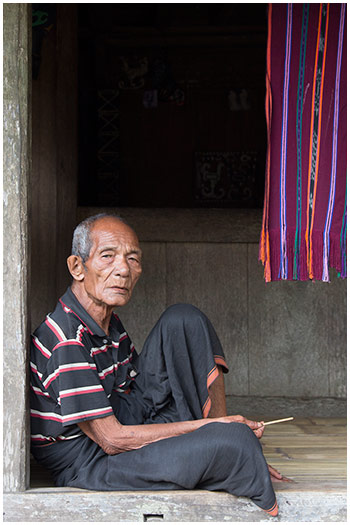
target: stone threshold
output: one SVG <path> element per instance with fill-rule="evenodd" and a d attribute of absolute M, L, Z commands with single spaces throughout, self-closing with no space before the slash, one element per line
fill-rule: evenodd
<path fill-rule="evenodd" d="M 347 496 L 344 488 L 332 492 L 324 491 L 279 491 L 275 486 L 280 511 L 278 518 L 272 518 L 246 498 L 236 497 L 225 493 L 202 491 L 203 490 L 189 491 L 107 492 L 101 493 L 72 489 L 60 489 L 32 490 L 22 493 L 4 495 L 4 522 L 42 522 L 55 521 L 63 523 L 80 522 L 141 522 L 148 521 L 181 522 L 185 521 L 202 522 L 247 522 L 270 521 L 301 522 L 346 521 L 346 510 Z"/>

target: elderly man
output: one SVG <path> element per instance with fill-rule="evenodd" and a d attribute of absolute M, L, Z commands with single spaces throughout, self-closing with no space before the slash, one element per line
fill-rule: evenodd
<path fill-rule="evenodd" d="M 248 420 L 241 416 L 227 416 L 222 372 L 227 372 L 224 355 L 215 331 L 206 316 L 196 308 L 185 304 L 174 305 L 165 311 L 148 337 L 141 353 L 137 354 L 115 310 L 127 303 L 141 274 L 141 252 L 135 232 L 119 217 L 103 214 L 84 220 L 74 231 L 72 254 L 66 259 L 73 281 L 53 311 L 33 334 L 31 349 L 31 407 L 32 453 L 37 460 L 51 471 L 58 486 L 69 486 L 95 490 L 134 490 L 193 489 L 224 490 L 234 495 L 250 497 L 260 508 L 275 516 L 278 510 L 271 479 L 280 481 L 283 477 L 266 463 L 259 440 L 263 432 L 263 423 Z"/>

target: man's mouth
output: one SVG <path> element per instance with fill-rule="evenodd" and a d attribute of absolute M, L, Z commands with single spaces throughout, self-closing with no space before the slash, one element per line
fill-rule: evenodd
<path fill-rule="evenodd" d="M 128 292 L 128 288 L 126 287 L 118 286 L 114 286 L 110 288 L 114 289 L 113 290 L 119 293 L 126 293 Z"/>

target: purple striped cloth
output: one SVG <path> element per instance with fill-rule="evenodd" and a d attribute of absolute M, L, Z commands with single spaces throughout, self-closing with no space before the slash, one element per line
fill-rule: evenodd
<path fill-rule="evenodd" d="M 260 242 L 260 259 L 264 265 L 265 281 L 288 280 L 316 280 L 329 281 L 329 267 L 336 268 L 342 278 L 346 278 L 346 247 L 347 225 L 346 190 L 346 4 L 270 4 L 267 55 L 266 96 L 266 109 L 268 136 L 264 213 Z"/>

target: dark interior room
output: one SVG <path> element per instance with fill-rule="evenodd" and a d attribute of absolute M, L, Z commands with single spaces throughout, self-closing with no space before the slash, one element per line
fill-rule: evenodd
<path fill-rule="evenodd" d="M 266 128 L 264 108 L 267 23 L 266 4 L 78 4 L 79 39 L 79 202 L 79 206 L 105 206 L 195 208 L 262 208 L 263 197 L 266 139 Z"/>

